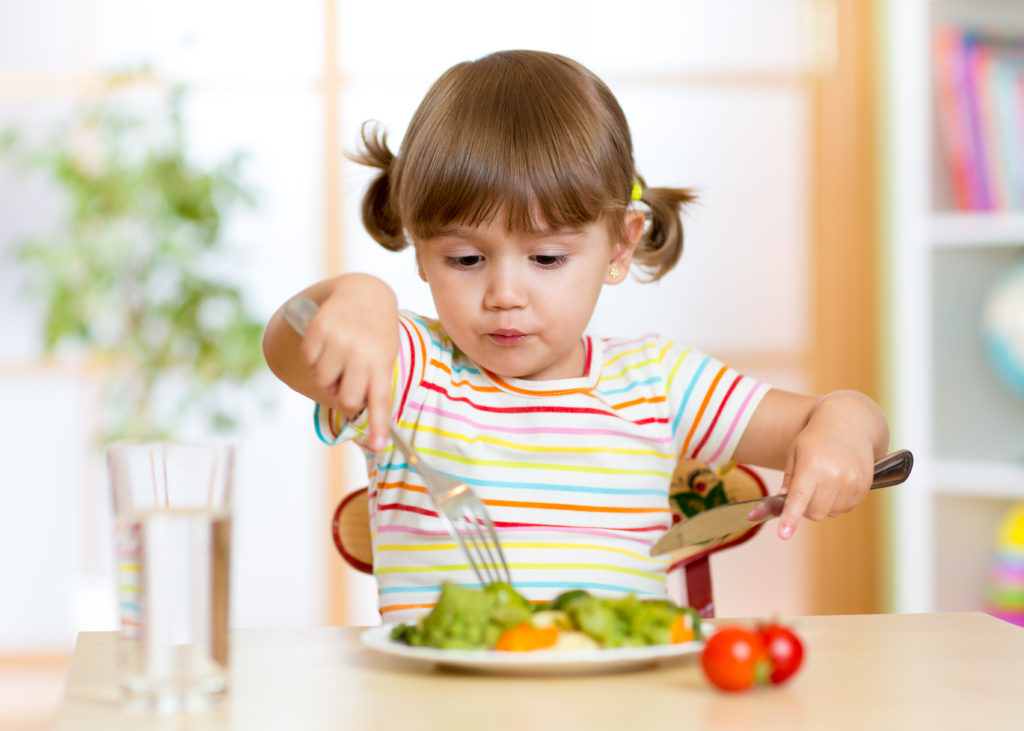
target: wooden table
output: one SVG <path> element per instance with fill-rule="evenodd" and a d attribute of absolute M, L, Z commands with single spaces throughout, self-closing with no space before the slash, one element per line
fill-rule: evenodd
<path fill-rule="evenodd" d="M 114 633 L 81 633 L 78 638 L 56 727 L 61 730 L 176 729 L 314 730 L 319 729 L 499 729 L 567 731 L 601 729 L 826 729 L 1020 729 L 1024 723 L 1024 630 L 977 612 L 941 614 L 824 616 L 792 619 L 806 646 L 805 664 L 789 685 L 736 694 L 720 692 L 707 685 L 695 656 L 642 670 L 616 674 L 540 678 L 481 675 L 446 670 L 376 653 L 359 643 L 360 628 L 344 627 L 286 630 L 235 630 L 232 634 L 232 693 L 224 706 L 211 713 L 177 717 L 158 717 L 120 712 L 115 688 Z"/>

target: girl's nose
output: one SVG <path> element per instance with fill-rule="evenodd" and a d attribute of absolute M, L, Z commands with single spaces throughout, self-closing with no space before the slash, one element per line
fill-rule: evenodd
<path fill-rule="evenodd" d="M 526 302 L 526 291 L 521 274 L 514 266 L 502 265 L 495 267 L 491 270 L 484 302 L 485 307 L 489 309 L 509 309 L 523 307 Z"/>

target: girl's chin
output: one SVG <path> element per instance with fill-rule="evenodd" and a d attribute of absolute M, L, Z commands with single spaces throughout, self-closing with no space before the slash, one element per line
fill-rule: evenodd
<path fill-rule="evenodd" d="M 500 358 L 489 358 L 474 361 L 479 365 L 495 376 L 504 379 L 531 380 L 545 380 L 537 369 L 526 366 L 517 367 L 517 364 L 509 362 L 509 359 L 504 359 Z"/>
<path fill-rule="evenodd" d="M 509 368 L 507 363 L 495 363 L 496 368 L 484 366 L 488 371 L 502 379 L 513 379 L 529 381 L 547 381 L 562 380 L 575 377 L 583 374 L 569 374 L 566 369 L 546 368 L 541 370 L 528 368 L 515 369 Z"/>

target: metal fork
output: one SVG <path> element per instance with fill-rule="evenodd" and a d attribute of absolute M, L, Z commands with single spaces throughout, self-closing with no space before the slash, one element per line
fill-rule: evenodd
<path fill-rule="evenodd" d="M 438 472 L 423 461 L 415 450 L 406 441 L 393 424 L 389 424 L 389 432 L 392 439 L 405 456 L 409 465 L 415 469 L 423 479 L 428 493 L 438 509 L 438 514 L 448 531 L 459 543 L 479 581 L 485 585 L 500 581 L 511 583 L 511 576 L 493 523 L 489 517 L 482 501 L 465 483 Z"/>
<path fill-rule="evenodd" d="M 427 493 L 437 508 L 437 513 L 449 534 L 459 543 L 475 575 L 483 586 L 500 581 L 511 583 L 511 575 L 493 523 L 482 501 L 465 483 L 438 472 L 423 461 L 394 425 L 389 422 L 389 435 L 405 457 L 409 466 L 414 468 L 423 479 Z M 288 301 L 282 309 L 282 316 L 298 334 L 304 336 L 309 322 L 318 309 L 316 303 L 305 297 L 297 296 Z"/>

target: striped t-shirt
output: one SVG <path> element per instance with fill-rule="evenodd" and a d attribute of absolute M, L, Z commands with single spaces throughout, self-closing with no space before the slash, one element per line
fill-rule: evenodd
<path fill-rule="evenodd" d="M 674 467 L 680 457 L 720 463 L 728 460 L 767 387 L 701 353 L 651 335 L 626 340 L 585 336 L 586 368 L 582 377 L 547 382 L 502 378 L 477 366 L 457 349 L 438 322 L 403 311 L 400 319 L 401 343 L 392 390 L 392 418 L 412 445 L 435 469 L 466 483 L 482 498 L 496 526 L 516 589 L 531 601 L 549 600 L 561 592 L 578 588 L 605 595 L 665 596 L 667 559 L 648 556 L 649 547 L 672 524 L 667 492 Z M 347 424 L 331 409 L 316 407 L 316 433 L 329 445 L 353 438 L 366 452 L 375 575 L 379 591 L 379 609 L 385 621 L 409 621 L 433 606 L 443 581 L 480 586 L 454 541 L 447 534 L 417 474 L 393 445 L 376 454 L 366 449 L 366 412 Z"/>

